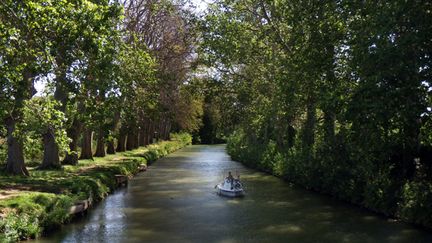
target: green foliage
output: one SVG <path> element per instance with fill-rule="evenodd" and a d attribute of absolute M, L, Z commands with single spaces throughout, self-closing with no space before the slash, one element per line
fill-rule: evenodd
<path fill-rule="evenodd" d="M 38 237 L 47 226 L 59 225 L 65 222 L 69 218 L 68 209 L 72 204 L 73 198 L 66 195 L 58 195 L 46 193 L 31 193 L 22 195 L 6 200 L 0 201 L 0 209 L 9 209 L 6 213 L 3 223 L 3 229 L 0 225 L 0 232 L 4 232 L 7 240 L 12 241 L 20 240 Z"/>
<path fill-rule="evenodd" d="M 327 193 L 344 200 L 353 202 L 388 215 L 400 217 L 408 221 L 430 226 L 432 211 L 422 206 L 430 203 L 432 172 L 429 165 L 431 146 L 431 81 L 430 68 L 432 61 L 430 54 L 431 25 L 425 21 L 430 18 L 430 4 L 425 2 L 392 1 L 388 2 L 366 1 L 323 1 L 318 4 L 312 1 L 280 1 L 218 0 L 201 21 L 203 40 L 200 51 L 204 63 L 215 70 L 208 83 L 220 97 L 205 102 L 219 113 L 213 120 L 216 125 L 229 128 L 233 135 L 229 138 L 227 149 L 232 158 L 248 165 L 279 176 L 308 188 Z M 419 221 L 417 211 L 423 210 L 424 216 Z"/>
<path fill-rule="evenodd" d="M 60 104 L 51 97 L 37 97 L 25 102 L 23 110 L 24 115 L 22 124 L 16 129 L 15 133 L 19 136 L 27 136 L 23 139 L 28 141 L 25 142 L 25 149 L 29 158 L 36 158 L 38 149 L 42 150 L 40 142 L 41 135 L 48 131 L 50 131 L 54 133 L 55 140 L 58 147 L 61 152 L 68 151 L 70 147 L 68 147 L 70 140 L 67 136 L 65 128 L 65 124 L 67 121 L 65 114 L 57 109 Z"/>
<path fill-rule="evenodd" d="M 10 213 L 0 220 L 0 232 L 4 232 L 4 234 L 0 235 L 0 242 L 16 242 L 20 240 L 24 240 L 28 238 L 35 238 L 41 234 L 40 230 L 41 230 L 38 226 L 38 219 L 29 215 L 25 213 L 19 214 L 14 213 Z"/>
<path fill-rule="evenodd" d="M 432 183 L 423 181 L 411 181 L 413 182 L 408 182 L 403 185 L 401 195 L 402 199 L 398 206 L 398 216 L 408 221 L 411 221 L 417 224 L 424 225 L 428 227 L 432 227 L 432 223 L 430 219 L 430 214 L 428 213 L 430 210 L 430 203 L 432 200 Z"/>
<path fill-rule="evenodd" d="M 42 160 L 43 155 L 43 151 L 42 140 L 39 134 L 35 134 L 32 132 L 28 132 L 30 133 L 27 133 L 24 139 L 24 154 L 26 159 L 28 160 L 26 164 L 29 166 L 33 166 L 36 164 L 40 164 Z"/>
<path fill-rule="evenodd" d="M 180 87 L 179 95 L 180 95 L 179 101 L 176 105 L 177 111 L 175 114 L 176 116 L 175 120 L 181 130 L 189 133 L 193 133 L 198 131 L 202 125 L 202 121 L 204 101 L 203 96 L 196 91 L 199 90 L 193 82 L 192 83 L 186 84 Z"/>
<path fill-rule="evenodd" d="M 0 164 L 1 164 L 6 160 L 7 154 L 7 148 L 6 139 L 5 139 L 1 137 L 0 138 Z"/>
<path fill-rule="evenodd" d="M 176 142 L 162 142 L 159 144 L 153 145 L 149 145 L 148 147 L 148 151 L 142 156 L 150 163 L 151 163 L 158 159 L 183 147 L 192 144 L 192 137 L 190 134 L 186 133 L 175 133 L 170 135 L 171 136 L 171 140 Z"/>

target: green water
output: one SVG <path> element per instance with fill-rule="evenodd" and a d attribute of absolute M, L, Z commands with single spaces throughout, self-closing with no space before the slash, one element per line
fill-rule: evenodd
<path fill-rule="evenodd" d="M 407 224 L 392 221 L 367 211 L 319 194 L 304 190 L 271 176 L 246 168 L 239 163 L 232 161 L 225 151 L 225 147 L 221 145 L 205 146 L 190 146 L 161 159 L 149 167 L 148 171 L 140 174 L 131 180 L 128 187 L 118 191 L 99 204 L 84 218 L 65 226 L 61 230 L 34 242 L 197 242 L 362 242 L 432 242 L 432 233 L 417 229 Z M 246 197 L 239 199 L 229 199 L 218 196 L 215 192 L 214 187 L 228 171 L 239 172 L 246 189 Z"/>

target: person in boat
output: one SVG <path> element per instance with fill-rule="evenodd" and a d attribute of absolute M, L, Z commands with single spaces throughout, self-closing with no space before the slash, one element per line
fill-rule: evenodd
<path fill-rule="evenodd" d="M 234 177 L 232 175 L 231 171 L 229 171 L 228 174 L 227 178 L 226 176 L 226 181 L 230 183 L 231 185 L 231 190 L 233 189 L 234 181 Z"/>
<path fill-rule="evenodd" d="M 232 174 L 230 170 L 228 173 L 228 177 L 227 175 L 226 180 L 228 180 L 231 184 L 234 180 L 234 176 L 233 178 Z"/>

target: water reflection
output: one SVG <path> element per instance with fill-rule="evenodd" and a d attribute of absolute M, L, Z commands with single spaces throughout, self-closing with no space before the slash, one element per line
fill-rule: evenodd
<path fill-rule="evenodd" d="M 129 183 L 129 187 L 110 196 L 91 212 L 88 217 L 80 222 L 66 226 L 62 230 L 39 242 L 255 242 L 432 242 L 432 234 L 401 223 L 391 222 L 367 211 L 348 205 L 328 197 L 300 189 L 271 176 L 245 168 L 241 164 L 233 162 L 225 152 L 223 146 L 191 146 L 175 153 L 155 163 L 144 173 L 136 177 Z M 247 196 L 240 199 L 230 199 L 219 197 L 213 188 L 228 171 L 239 172 L 245 185 Z"/>

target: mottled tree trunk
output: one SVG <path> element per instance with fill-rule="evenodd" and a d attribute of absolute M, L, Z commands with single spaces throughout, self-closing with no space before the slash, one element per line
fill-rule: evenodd
<path fill-rule="evenodd" d="M 80 159 L 93 159 L 92 146 L 92 130 L 88 128 L 85 128 L 83 134 L 82 142 Z"/>
<path fill-rule="evenodd" d="M 5 123 L 7 130 L 7 141 L 8 149 L 6 165 L 6 172 L 9 174 L 20 175 L 24 175 L 29 176 L 29 173 L 25 166 L 23 151 L 23 146 L 22 142 L 18 138 L 14 136 L 16 121 L 11 117 L 7 118 Z"/>
<path fill-rule="evenodd" d="M 52 128 L 48 128 L 43 136 L 43 142 L 44 152 L 42 165 L 40 167 L 41 169 L 56 168 L 60 168 L 61 166 L 59 156 L 59 149 L 57 144 L 55 140 L 55 132 Z M 61 48 L 56 58 L 56 60 L 59 65 L 58 74 L 57 72 L 55 83 L 56 81 L 56 88 L 54 94 L 55 99 L 60 102 L 60 107 L 57 107 L 60 111 L 65 112 L 68 99 L 68 93 L 64 86 L 66 82 L 66 75 L 67 69 L 65 65 L 63 65 L 63 58 L 65 54 L 65 49 Z"/>
<path fill-rule="evenodd" d="M 104 157 L 106 156 L 105 147 L 105 131 L 102 129 L 100 129 L 98 134 L 97 145 L 96 151 L 94 156 L 97 157 Z"/>
<path fill-rule="evenodd" d="M 63 159 L 62 164 L 74 165 L 78 164 L 78 150 L 77 152 L 78 146 L 78 142 L 79 136 L 81 132 L 81 128 L 82 126 L 80 121 L 76 118 L 75 118 L 70 128 L 67 129 L 67 134 L 71 141 L 69 145 L 70 152 L 66 154 L 65 158 Z"/>
<path fill-rule="evenodd" d="M 17 94 L 15 98 L 14 110 L 11 115 L 5 119 L 5 124 L 7 131 L 7 140 L 8 148 L 6 166 L 6 172 L 9 174 L 22 175 L 29 176 L 29 173 L 25 166 L 25 163 L 23 149 L 23 142 L 14 134 L 16 127 L 16 125 L 20 120 L 22 116 L 21 112 L 24 105 L 24 101 L 31 98 L 36 93 L 36 89 L 34 88 L 33 81 L 34 74 L 26 67 L 23 72 L 23 82 L 19 88 L 18 86 Z"/>
<path fill-rule="evenodd" d="M 62 167 L 61 166 L 59 158 L 59 151 L 58 146 L 55 140 L 55 136 L 53 128 L 49 128 L 43 135 L 43 142 L 44 152 L 43 161 L 40 167 L 38 168 L 43 169 L 58 168 Z"/>
<path fill-rule="evenodd" d="M 123 130 L 121 130 L 119 135 L 118 142 L 116 150 L 118 152 L 122 152 L 126 151 L 126 138 L 127 136 L 125 131 Z"/>

